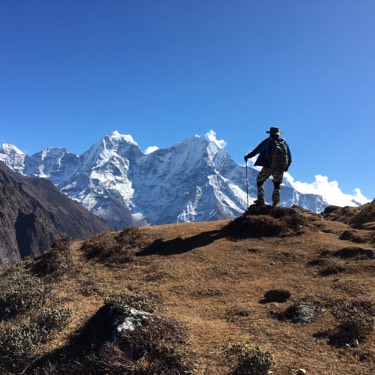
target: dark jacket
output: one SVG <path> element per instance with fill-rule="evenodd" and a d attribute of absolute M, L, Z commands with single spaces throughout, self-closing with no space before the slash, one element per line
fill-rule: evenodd
<path fill-rule="evenodd" d="M 260 154 L 259 155 L 254 165 L 257 166 L 269 167 L 269 157 L 273 139 L 270 137 L 263 141 L 251 152 L 245 157 L 246 159 L 251 158 L 258 154 Z M 287 171 L 292 161 L 292 158 L 289 146 L 288 145 L 284 139 L 282 139 L 287 149 L 288 157 L 288 165 L 285 171 Z M 278 140 L 282 140 L 279 137 Z"/>

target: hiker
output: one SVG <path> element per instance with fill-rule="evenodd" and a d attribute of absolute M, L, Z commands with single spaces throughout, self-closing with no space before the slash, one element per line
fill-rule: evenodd
<path fill-rule="evenodd" d="M 292 160 L 290 150 L 285 140 L 286 139 L 278 138 L 281 133 L 278 127 L 271 127 L 269 131 L 266 131 L 270 136 L 259 144 L 256 148 L 244 157 L 245 163 L 250 158 L 254 157 L 255 155 L 260 154 L 257 159 L 254 165 L 263 167 L 259 173 L 256 180 L 258 192 L 258 198 L 253 202 L 257 205 L 265 205 L 264 196 L 264 183 L 271 175 L 273 179 L 274 188 L 272 196 L 273 207 L 276 207 L 280 200 L 280 190 L 284 172 L 287 172 Z"/>

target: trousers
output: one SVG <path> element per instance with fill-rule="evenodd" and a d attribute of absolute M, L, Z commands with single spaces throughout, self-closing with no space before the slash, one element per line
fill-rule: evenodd
<path fill-rule="evenodd" d="M 258 192 L 258 200 L 264 202 L 264 197 L 265 193 L 264 188 L 264 182 L 271 176 L 273 177 L 274 191 L 273 189 L 272 199 L 273 205 L 277 205 L 280 200 L 280 193 L 281 185 L 283 178 L 284 171 L 281 169 L 274 169 L 266 167 L 263 167 L 259 173 L 257 177 L 256 181 Z"/>

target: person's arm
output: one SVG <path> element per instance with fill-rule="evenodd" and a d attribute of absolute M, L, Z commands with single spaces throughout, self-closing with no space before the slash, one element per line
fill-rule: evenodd
<path fill-rule="evenodd" d="M 250 158 L 251 158 L 260 153 L 267 150 L 269 141 L 269 139 L 268 138 L 263 141 L 252 151 L 249 154 L 245 155 L 244 160 L 246 161 Z"/>

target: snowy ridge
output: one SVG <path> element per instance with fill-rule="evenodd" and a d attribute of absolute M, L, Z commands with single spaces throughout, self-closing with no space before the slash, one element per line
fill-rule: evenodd
<path fill-rule="evenodd" d="M 245 167 L 235 163 L 225 150 L 225 141 L 217 140 L 214 131 L 200 136 L 194 136 L 165 149 L 153 148 L 152 153 L 143 153 L 130 135 L 122 135 L 115 131 L 98 142 L 80 156 L 73 154 L 62 148 L 50 148 L 30 156 L 23 153 L 12 145 L 4 145 L 0 147 L 0 160 L 15 171 L 28 176 L 38 176 L 48 178 L 63 192 L 83 205 L 93 213 L 107 220 L 113 226 L 118 229 L 131 225 L 146 225 L 234 218 L 242 214 L 246 208 Z M 322 197 L 314 194 L 302 194 L 297 191 L 289 180 L 285 178 L 281 196 L 281 205 L 288 206 L 296 204 L 315 212 L 321 212 L 327 205 Z M 255 179 L 258 172 L 255 168 L 249 167 L 249 205 L 256 197 Z M 271 196 L 271 180 L 265 184 L 267 198 Z"/>
<path fill-rule="evenodd" d="M 14 145 L 8 144 L 4 144 L 0 146 L 0 161 L 2 162 L 10 168 L 19 173 L 23 174 L 26 155 L 16 147 Z"/>

